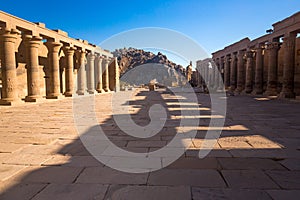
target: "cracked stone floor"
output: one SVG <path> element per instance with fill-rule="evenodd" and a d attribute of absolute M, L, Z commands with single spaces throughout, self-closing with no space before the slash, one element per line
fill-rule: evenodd
<path fill-rule="evenodd" d="M 163 118 L 153 111 L 152 120 L 159 124 L 161 119 L 166 121 L 164 126 L 157 135 L 147 138 L 138 138 L 128 135 L 119 128 L 112 115 L 120 115 L 121 109 L 113 112 L 111 108 L 112 94 L 101 94 L 95 96 L 95 113 L 98 121 L 106 136 L 117 146 L 127 151 L 138 153 L 152 153 L 169 144 L 176 134 L 186 134 L 190 131 L 196 131 L 196 136 L 183 141 L 186 151 L 174 162 L 169 165 L 170 155 L 161 154 L 153 159 L 153 165 L 137 162 L 138 167 L 148 169 L 146 173 L 128 173 L 119 171 L 106 166 L 93 157 L 80 140 L 74 123 L 71 97 L 58 100 L 45 100 L 39 103 L 25 103 L 11 107 L 0 107 L 0 200 L 8 200 L 61 200 L 117 199 L 132 200 L 151 200 L 250 199 L 298 199 L 300 192 L 300 103 L 295 101 L 280 100 L 249 96 L 230 96 L 221 100 L 227 102 L 227 113 L 226 117 L 211 109 L 210 99 L 207 94 L 197 93 L 198 101 L 197 108 L 202 115 L 183 115 L 183 110 L 193 110 L 195 102 L 189 100 L 182 91 L 183 102 L 179 103 L 175 95 L 162 89 L 154 92 L 138 89 L 126 106 L 132 115 L 132 119 L 137 125 L 144 126 L 150 123 L 148 111 L 152 104 L 161 103 L 167 111 L 167 116 Z M 210 120 L 215 118 L 225 119 L 224 127 L 214 127 L 213 130 L 223 130 L 220 136 L 207 156 L 201 159 L 198 157 L 199 151 L 205 148 L 203 144 Z M 181 126 L 180 121 L 184 118 L 188 124 L 190 120 L 198 120 L 199 124 L 195 126 Z M 115 156 L 113 151 L 104 150 L 106 157 Z M 121 158 L 120 163 L 115 160 L 109 164 L 123 165 Z M 125 163 L 125 167 L 131 168 L 131 163 Z M 82 102 L 91 97 L 81 97 Z M 83 108 L 82 112 L 89 112 L 88 109 Z M 150 170 L 157 167 L 162 168 L 154 171 Z M 120 102 L 124 99 L 119 94 Z M 124 94 L 129 92 L 120 92 Z"/>

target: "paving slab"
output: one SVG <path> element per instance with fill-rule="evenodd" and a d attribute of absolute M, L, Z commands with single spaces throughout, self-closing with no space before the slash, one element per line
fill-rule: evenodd
<path fill-rule="evenodd" d="M 20 144 L 10 143 L 4 142 L 5 140 L 1 142 L 0 143 L 0 153 L 11 153 L 23 148 L 28 144 Z"/>
<path fill-rule="evenodd" d="M 107 199 L 116 200 L 161 200 L 185 200 L 191 199 L 191 196 L 190 187 L 186 186 L 112 186 L 109 190 L 108 194 L 106 197 Z"/>
<path fill-rule="evenodd" d="M 134 174 L 122 172 L 112 169 L 108 167 L 88 167 L 83 170 L 83 171 L 78 178 L 77 177 L 76 183 L 91 183 L 112 184 L 146 184 L 148 176 L 148 173 L 138 174 Z"/>
<path fill-rule="evenodd" d="M 249 188 L 256 189 L 276 189 L 280 187 L 274 182 L 264 173 L 260 170 L 222 170 L 221 172 L 226 182 L 230 188 L 236 188 L 251 189 Z"/>
<path fill-rule="evenodd" d="M 26 166 L 16 165 L 12 165 L 0 164 L 0 181 L 3 181 L 8 179 L 18 173 L 22 170 L 26 168 Z"/>
<path fill-rule="evenodd" d="M 48 184 L 40 183 L 16 183 L 15 185 L 11 185 L 10 187 L 3 190 L 2 190 L 1 186 L 5 188 L 5 184 L 1 182 L 0 187 L 0 199 L 3 200 L 30 200 L 37 194 L 44 189 L 47 185 Z"/>
<path fill-rule="evenodd" d="M 60 166 L 79 167 L 84 167 L 101 166 L 105 166 L 102 163 L 92 156 L 79 156 L 61 155 L 56 155 L 42 164 L 44 166 Z"/>
<path fill-rule="evenodd" d="M 300 170 L 300 159 L 292 158 L 286 158 L 288 159 L 284 159 L 279 161 L 277 161 L 285 167 L 292 171 L 295 170 Z"/>
<path fill-rule="evenodd" d="M 261 158 L 217 158 L 223 170 L 224 169 L 251 169 L 255 170 L 256 169 L 260 169 L 264 170 L 271 169 L 286 170 L 286 168 L 284 167 L 279 163 L 271 159 Z"/>
<path fill-rule="evenodd" d="M 300 171 L 283 171 L 274 170 L 270 171 L 265 172 L 281 187 L 285 189 L 300 189 Z"/>
<path fill-rule="evenodd" d="M 216 158 L 212 158 L 208 157 L 202 159 L 189 157 L 182 157 L 180 158 L 171 164 L 167 166 L 167 168 L 174 169 L 221 169 L 221 167 L 219 163 Z M 163 164 L 168 163 L 168 158 L 162 158 L 162 163 L 164 167 L 165 165 Z"/>
<path fill-rule="evenodd" d="M 107 185 L 95 184 L 49 184 L 49 185 L 36 195 L 32 200 L 54 200 L 52 199 L 59 200 L 103 200 L 108 187 Z"/>
<path fill-rule="evenodd" d="M 271 196 L 273 200 L 289 200 L 298 199 L 300 195 L 300 190 L 267 190 L 267 193 Z"/>
<path fill-rule="evenodd" d="M 264 200 L 270 200 L 272 199 L 266 192 L 261 190 L 241 189 L 225 189 L 205 188 L 193 187 L 192 190 L 192 199 L 195 200 L 242 200 L 240 199 L 247 200 L 251 200 L 255 199 Z"/>
<path fill-rule="evenodd" d="M 51 159 L 51 156 L 49 155 L 31 154 L 21 154 L 17 152 L 11 154 L 10 158 L 6 159 L 3 163 L 5 164 L 20 165 L 29 165 L 31 166 L 40 165 L 50 159 Z"/>
<path fill-rule="evenodd" d="M 42 167 L 38 166 L 40 167 L 29 167 L 25 168 L 22 172 L 24 176 L 20 176 L 16 179 L 25 183 L 73 183 L 81 172 L 83 168 L 66 167 L 62 166 Z"/>
<path fill-rule="evenodd" d="M 169 186 L 182 185 L 196 186 L 209 187 L 224 187 L 226 186 L 221 176 L 217 170 L 205 169 L 194 170 L 192 169 L 163 169 L 155 172 L 151 172 L 149 177 L 148 184 L 149 185 L 165 185 Z"/>

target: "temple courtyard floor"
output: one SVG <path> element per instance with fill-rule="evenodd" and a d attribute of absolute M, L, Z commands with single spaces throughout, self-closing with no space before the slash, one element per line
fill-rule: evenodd
<path fill-rule="evenodd" d="M 136 164 L 136 170 L 149 169 L 143 173 L 128 173 L 111 168 L 100 162 L 86 149 L 78 134 L 78 124 L 88 119 L 81 118 L 74 122 L 74 98 L 65 98 L 58 100 L 46 100 L 36 103 L 25 103 L 11 107 L 0 107 L 0 200 L 11 200 L 78 200 L 101 199 L 147 200 L 230 199 L 299 199 L 300 192 L 300 102 L 242 95 L 225 97 L 221 101 L 227 101 L 227 112 L 226 117 L 212 109 L 209 94 L 197 93 L 198 103 L 185 98 L 184 90 L 181 92 L 183 101 L 179 102 L 175 95 L 163 89 L 152 92 L 139 88 L 133 95 L 127 105 L 123 104 L 132 115 L 132 119 L 137 125 L 146 126 L 150 123 L 149 112 L 151 105 L 159 103 L 167 110 L 167 116 L 162 117 L 157 110 L 152 110 L 152 119 L 159 126 L 161 121 L 166 121 L 159 133 L 148 138 L 136 138 L 125 133 L 130 131 L 130 124 L 125 131 L 119 126 L 113 117 L 125 115 L 121 107 L 112 111 L 111 102 L 124 102 L 127 92 L 121 92 L 113 101 L 113 93 L 95 95 L 95 115 L 104 133 L 114 145 L 127 151 L 145 155 L 163 148 L 173 140 L 176 134 L 187 135 L 192 131 L 196 131 L 195 137 L 188 137 L 182 140 L 186 150 L 174 163 L 168 163 L 173 155 L 161 153 L 145 166 L 143 160 L 138 158 L 136 163 L 130 162 L 120 155 L 115 155 L 113 150 L 103 149 L 102 153 L 107 155 L 107 165 L 123 167 L 133 171 L 132 164 Z M 207 130 L 223 131 L 211 150 L 205 158 L 199 158 L 199 151 L 210 149 L 204 145 Z M 224 127 L 208 127 L 212 119 L 225 119 Z M 195 111 L 195 103 L 201 115 L 183 115 L 183 110 Z M 91 112 L 88 105 L 76 112 Z M 83 103 L 93 97 L 80 97 L 79 101 Z M 189 120 L 198 120 L 198 124 L 189 126 Z M 185 119 L 185 125 L 180 124 L 181 119 Z M 94 136 L 97 136 L 97 131 L 93 130 Z M 97 145 L 96 139 L 93 145 Z"/>

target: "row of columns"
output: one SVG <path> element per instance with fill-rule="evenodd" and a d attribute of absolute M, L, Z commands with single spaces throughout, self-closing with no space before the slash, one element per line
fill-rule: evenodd
<path fill-rule="evenodd" d="M 240 51 L 232 53 L 221 58 L 215 58 L 215 62 L 219 68 L 224 69 L 224 82 L 225 88 L 229 89 L 229 91 L 238 93 L 242 92 L 256 94 L 263 94 L 263 74 L 264 72 L 263 67 L 264 60 L 263 53 L 264 51 L 268 52 L 268 74 L 266 90 L 264 94 L 270 96 L 274 96 L 278 95 L 278 52 L 280 48 L 283 48 L 284 55 L 283 60 L 283 80 L 282 89 L 278 97 L 291 98 L 295 98 L 294 87 L 295 57 L 296 33 L 288 33 L 283 38 L 283 42 L 281 47 L 278 39 L 268 43 L 257 45 L 255 49 L 240 50 Z"/>
<path fill-rule="evenodd" d="M 65 90 L 64 94 L 66 97 L 70 97 L 74 95 L 74 71 L 78 70 L 77 80 L 78 90 L 75 92 L 79 95 L 84 95 L 86 91 L 91 94 L 95 94 L 95 85 L 97 92 L 109 92 L 109 75 L 108 68 L 110 60 L 99 55 L 96 55 L 90 52 L 86 55 L 86 51 L 81 49 L 77 50 L 73 47 L 65 46 L 58 42 L 49 40 L 44 43 L 48 50 L 47 61 L 48 59 L 48 64 L 46 72 L 46 98 L 50 99 L 57 98 L 61 95 L 60 87 L 59 54 L 61 47 L 64 53 L 66 62 L 65 71 Z M 15 44 L 21 32 L 15 29 L 2 28 L 0 33 L 1 57 L 2 79 L 2 92 L 0 104 L 10 105 L 14 102 L 21 101 L 18 98 L 17 83 L 16 70 L 17 66 L 15 50 Z M 42 43 L 42 38 L 38 36 L 24 35 L 22 38 L 25 44 L 26 53 L 27 85 L 27 96 L 25 97 L 25 101 L 34 102 L 41 98 L 40 89 L 39 55 L 39 47 Z M 78 62 L 78 66 L 74 68 L 74 55 Z M 96 81 L 94 74 L 97 70 Z M 87 65 L 84 63 L 87 57 Z M 87 83 L 87 91 L 86 88 L 86 81 Z M 86 74 L 87 72 L 87 81 L 86 78 Z"/>

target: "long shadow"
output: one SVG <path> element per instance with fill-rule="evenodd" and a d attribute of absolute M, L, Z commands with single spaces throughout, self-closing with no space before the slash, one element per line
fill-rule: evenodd
<path fill-rule="evenodd" d="M 266 113 L 272 112 L 270 103 L 283 107 L 290 106 L 299 113 L 299 104 L 280 102 L 259 102 L 247 97 L 243 99 L 249 103 L 249 108 L 235 109 L 236 104 L 238 107 L 239 99 L 229 98 L 227 118 L 224 127 L 230 127 L 222 131 L 220 138 L 225 140 L 217 143 L 205 159 L 199 159 L 198 154 L 206 132 L 205 128 L 209 125 L 211 117 L 218 114 L 209 109 L 201 111 L 201 115 L 208 116 L 199 120 L 198 127 L 204 127 L 198 131 L 195 138 L 189 145 L 186 152 L 172 164 L 164 166 L 164 156 L 160 157 L 163 169 L 157 171 L 138 174 L 121 172 L 105 166 L 94 158 L 79 139 L 75 140 L 61 148 L 56 154 L 61 155 L 63 162 L 59 160 L 49 160 L 36 170 L 32 169 L 19 178 L 11 178 L 13 184 L 6 189 L 0 196 L 0 200 L 11 199 L 15 200 L 38 199 L 129 199 L 135 198 L 139 200 L 141 194 L 143 198 L 163 194 L 165 199 L 180 199 L 181 195 L 188 194 L 188 199 L 202 191 L 202 188 L 224 188 L 236 190 L 238 194 L 250 195 L 244 189 L 252 189 L 246 184 L 236 188 L 229 176 L 236 176 L 236 173 L 228 174 L 226 170 L 260 170 L 267 179 L 271 181 L 264 189 L 276 189 L 285 188 L 284 182 L 281 186 L 276 181 L 276 175 L 264 171 L 269 170 L 277 170 L 284 173 L 293 171 L 284 161 L 293 158 L 299 158 L 299 151 L 292 146 L 290 141 L 284 140 L 284 134 L 269 127 L 275 127 L 283 130 L 289 126 L 296 130 L 295 134 L 289 133 L 291 137 L 299 137 L 299 118 L 280 122 L 286 127 L 276 126 L 272 120 L 264 121 L 263 116 L 267 117 Z M 129 100 L 129 105 L 138 110 L 131 115 L 135 123 L 141 126 L 145 126 L 151 122 L 148 113 L 151 106 L 159 102 L 167 111 L 167 118 L 163 129 L 153 137 L 143 139 L 130 136 L 123 132 L 117 125 L 112 116 L 100 125 L 107 137 L 117 146 L 127 151 L 139 153 L 150 153 L 165 146 L 177 135 L 181 120 L 173 116 L 181 116 L 180 106 L 174 94 L 168 90 L 160 90 L 155 92 L 141 91 L 136 96 L 145 96 L 144 100 Z M 210 100 L 208 95 L 198 95 L 198 107 L 210 108 Z M 251 140 L 251 136 L 260 136 L 267 140 L 260 146 Z M 270 197 L 266 191 L 253 197 Z M 244 141 L 234 139 L 242 136 L 250 136 Z M 251 177 L 240 177 L 245 182 L 251 182 Z M 181 105 L 181 109 L 192 108 L 189 104 Z M 290 114 L 284 109 L 279 110 L 285 115 Z M 281 118 L 279 112 L 271 116 Z M 257 103 L 262 107 L 251 109 Z M 236 117 L 236 111 L 241 111 L 240 117 Z M 167 186 L 173 186 L 175 190 L 168 190 Z M 87 132 L 94 131 L 96 127 L 92 127 Z M 100 95 L 96 102 L 101 103 Z M 161 188 L 167 189 L 162 193 Z M 250 122 L 247 117 L 254 120 Z M 272 133 L 266 133 L 269 129 Z M 130 188 L 129 193 L 126 189 Z M 262 115 L 257 117 L 258 113 Z"/>

